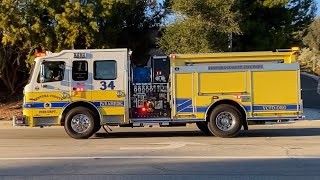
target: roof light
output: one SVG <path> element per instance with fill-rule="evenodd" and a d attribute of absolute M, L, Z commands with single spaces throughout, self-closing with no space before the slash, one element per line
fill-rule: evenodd
<path fill-rule="evenodd" d="M 42 57 L 47 56 L 46 52 L 37 52 L 33 55 L 36 57 Z"/>
<path fill-rule="evenodd" d="M 171 53 L 170 58 L 175 59 L 176 59 L 177 55 L 176 57 L 176 54 L 172 54 Z"/>

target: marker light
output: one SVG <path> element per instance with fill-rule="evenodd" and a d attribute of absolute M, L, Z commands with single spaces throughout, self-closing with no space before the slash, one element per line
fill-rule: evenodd
<path fill-rule="evenodd" d="M 298 47 L 292 47 L 292 49 L 291 47 L 292 51 L 300 51 L 300 48 Z"/>
<path fill-rule="evenodd" d="M 146 110 L 145 106 L 144 108 L 143 106 L 142 111 L 145 112 Z"/>
<path fill-rule="evenodd" d="M 176 59 L 176 54 L 172 54 L 171 53 L 170 58 L 175 59 Z"/>

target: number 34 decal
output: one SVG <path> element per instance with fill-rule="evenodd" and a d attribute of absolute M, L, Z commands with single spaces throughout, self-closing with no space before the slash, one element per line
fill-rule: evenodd
<path fill-rule="evenodd" d="M 106 81 L 102 81 L 100 82 L 101 86 L 100 89 L 103 90 L 109 89 L 114 90 L 115 86 L 114 85 L 114 81 L 110 81 L 108 84 Z"/>

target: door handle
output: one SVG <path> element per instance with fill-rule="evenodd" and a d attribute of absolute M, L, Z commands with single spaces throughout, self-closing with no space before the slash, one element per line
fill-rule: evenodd
<path fill-rule="evenodd" d="M 120 90 L 118 90 L 117 93 L 117 97 L 124 97 L 125 95 L 125 93 Z"/>
<path fill-rule="evenodd" d="M 67 93 L 66 92 L 62 92 L 61 95 L 62 99 L 68 98 L 67 97 Z"/>

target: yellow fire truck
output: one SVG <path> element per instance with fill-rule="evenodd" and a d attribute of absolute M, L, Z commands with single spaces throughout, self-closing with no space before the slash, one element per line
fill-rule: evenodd
<path fill-rule="evenodd" d="M 190 54 L 172 54 L 168 56 L 153 56 L 145 67 L 134 66 L 130 60 L 131 52 L 126 49 L 101 49 L 65 50 L 59 53 L 48 53 L 35 59 L 30 78 L 24 89 L 24 101 L 23 116 L 13 116 L 13 126 L 22 126 L 39 127 L 56 125 L 63 126 L 70 137 L 78 139 L 91 137 L 95 133 L 103 126 L 138 127 L 154 124 L 167 127 L 190 123 L 196 123 L 199 129 L 205 133 L 221 137 L 234 137 L 241 129 L 248 130 L 248 121 L 291 120 L 303 119 L 303 109 L 300 89 L 300 71 L 296 56 L 299 48 L 275 51 Z"/>

